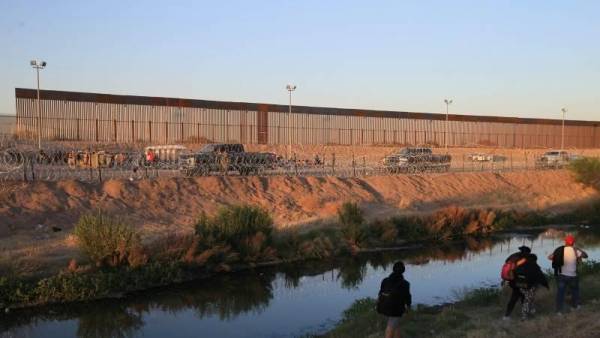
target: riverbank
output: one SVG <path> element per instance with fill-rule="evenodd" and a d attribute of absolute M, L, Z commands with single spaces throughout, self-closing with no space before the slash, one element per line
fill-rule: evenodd
<path fill-rule="evenodd" d="M 83 259 L 72 235 L 73 226 L 81 215 L 101 209 L 111 214 L 120 216 L 137 229 L 145 244 L 167 239 L 172 235 L 189 235 L 200 213 L 214 214 L 221 208 L 236 204 L 248 204 L 260 206 L 269 212 L 274 221 L 274 228 L 301 231 L 321 227 L 335 227 L 337 210 L 346 201 L 356 202 L 363 212 L 366 222 L 393 217 L 426 216 L 447 208 L 458 206 L 467 209 L 533 212 L 549 216 L 571 212 L 597 195 L 594 191 L 575 181 L 573 175 L 565 170 L 503 173 L 460 173 L 386 176 L 359 178 L 313 177 L 205 177 L 190 179 L 181 178 L 133 181 L 112 179 L 102 183 L 90 183 L 71 181 L 49 182 L 33 182 L 4 188 L 0 193 L 0 259 L 14 262 L 20 272 L 28 274 L 51 275 L 68 265 L 69 261 Z"/>
<path fill-rule="evenodd" d="M 478 250 L 487 247 L 493 234 L 528 229 L 543 229 L 543 224 L 551 224 L 558 219 L 580 220 L 590 216 L 590 210 L 580 211 L 575 214 L 558 215 L 552 218 L 535 214 L 452 208 L 427 217 L 393 218 L 363 224 L 359 215 L 340 217 L 341 226 L 316 229 L 306 232 L 274 231 L 263 228 L 248 232 L 248 223 L 244 226 L 241 233 L 229 233 L 224 237 L 219 232 L 225 221 L 221 220 L 211 232 L 210 237 L 201 232 L 193 236 L 172 236 L 166 241 L 159 241 L 146 246 L 108 251 L 110 255 L 122 256 L 122 262 L 106 264 L 104 257 L 100 261 L 74 260 L 54 274 L 42 277 L 24 275 L 6 268 L 0 278 L 0 308 L 16 309 L 51 304 L 87 301 L 108 298 L 120 298 L 134 292 L 210 277 L 216 274 L 230 273 L 257 268 L 309 261 L 329 261 L 344 257 L 358 256 L 363 253 L 389 251 L 428 246 L 437 249 L 450 260 L 462 257 L 462 252 L 453 253 L 444 249 L 448 244 L 462 241 L 467 249 Z M 246 213 L 240 219 L 251 219 L 256 217 Z M 200 224 L 200 229 L 207 229 L 206 224 Z"/>
<path fill-rule="evenodd" d="M 501 320 L 510 294 L 510 288 L 487 288 L 471 290 L 462 295 L 457 302 L 439 306 L 414 306 L 412 311 L 406 314 L 401 320 L 402 333 L 403 337 L 511 337 L 515 336 L 530 337 L 597 337 L 600 327 L 597 314 L 600 309 L 600 262 L 587 262 L 581 269 L 582 306 L 580 310 L 568 310 L 562 317 L 555 314 L 555 304 L 556 284 L 554 280 L 550 280 L 550 290 L 539 289 L 536 296 L 536 317 L 522 322 L 519 318 L 519 308 L 518 304 L 509 321 Z M 367 298 L 357 301 L 344 312 L 343 320 L 332 330 L 321 337 L 335 338 L 340 337 L 364 337 L 375 338 L 384 336 L 385 326 L 385 319 L 374 311 L 375 299 Z"/>

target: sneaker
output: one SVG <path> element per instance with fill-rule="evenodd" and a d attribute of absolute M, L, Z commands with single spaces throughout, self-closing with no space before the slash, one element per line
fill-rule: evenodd
<path fill-rule="evenodd" d="M 581 305 L 577 305 L 576 307 L 573 307 L 573 310 L 580 310 L 581 309 Z"/>
<path fill-rule="evenodd" d="M 509 321 L 512 319 L 508 316 L 503 316 L 502 320 L 505 321 Z"/>
<path fill-rule="evenodd" d="M 560 312 L 556 312 L 556 314 L 558 317 L 562 317 L 563 315 L 563 313 L 559 311 Z"/>

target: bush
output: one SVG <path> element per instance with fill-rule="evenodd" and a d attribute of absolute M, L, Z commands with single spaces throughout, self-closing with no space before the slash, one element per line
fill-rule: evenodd
<path fill-rule="evenodd" d="M 75 228 L 74 233 L 83 252 L 98 266 L 115 266 L 127 263 L 131 265 L 140 265 L 146 262 L 145 256 L 141 250 L 139 235 L 131 226 L 118 219 L 113 218 L 101 212 L 84 215 L 79 220 Z"/>
<path fill-rule="evenodd" d="M 398 234 L 399 238 L 409 241 L 414 241 L 426 239 L 429 235 L 426 227 L 421 220 L 415 217 L 395 217 L 391 220 L 398 230 Z"/>
<path fill-rule="evenodd" d="M 600 191 L 600 158 L 582 158 L 571 162 L 569 168 L 574 174 L 577 181 L 593 188 Z"/>
<path fill-rule="evenodd" d="M 342 232 L 345 238 L 353 244 L 357 245 L 364 240 L 365 234 L 363 226 L 364 218 L 362 212 L 356 203 L 349 202 L 345 202 L 338 211 L 338 217 L 342 227 Z"/>
<path fill-rule="evenodd" d="M 209 250 L 216 246 L 227 245 L 240 254 L 245 259 L 254 259 L 265 250 L 272 240 L 273 224 L 271 216 L 263 209 L 257 206 L 241 205 L 220 209 L 216 216 L 210 217 L 203 213 L 195 226 L 195 232 L 199 239 L 198 244 L 200 250 Z"/>

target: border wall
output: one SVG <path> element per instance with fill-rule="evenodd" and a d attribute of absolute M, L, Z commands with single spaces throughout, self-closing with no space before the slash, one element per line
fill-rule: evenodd
<path fill-rule="evenodd" d="M 16 88 L 16 120 L 12 128 L 15 135 L 21 138 L 35 138 L 40 129 L 43 140 L 133 143 L 222 142 L 262 144 L 320 144 L 365 145 L 390 144 L 444 146 L 446 136 L 449 146 L 482 146 L 532 148 L 559 148 L 561 143 L 562 120 L 461 115 L 450 114 L 446 135 L 446 114 L 422 113 L 301 106 L 293 106 L 291 115 L 286 105 L 201 100 L 45 90 L 40 91 L 40 117 L 37 113 L 37 92 L 33 89 Z M 565 124 L 565 148 L 600 148 L 600 122 L 567 120 Z"/>

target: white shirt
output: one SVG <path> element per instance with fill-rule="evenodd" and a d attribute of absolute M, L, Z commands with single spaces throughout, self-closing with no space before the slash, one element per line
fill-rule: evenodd
<path fill-rule="evenodd" d="M 582 251 L 571 246 L 565 246 L 563 253 L 564 261 L 563 265 L 561 269 L 561 275 L 575 277 L 576 275 L 577 260 L 582 257 Z"/>

